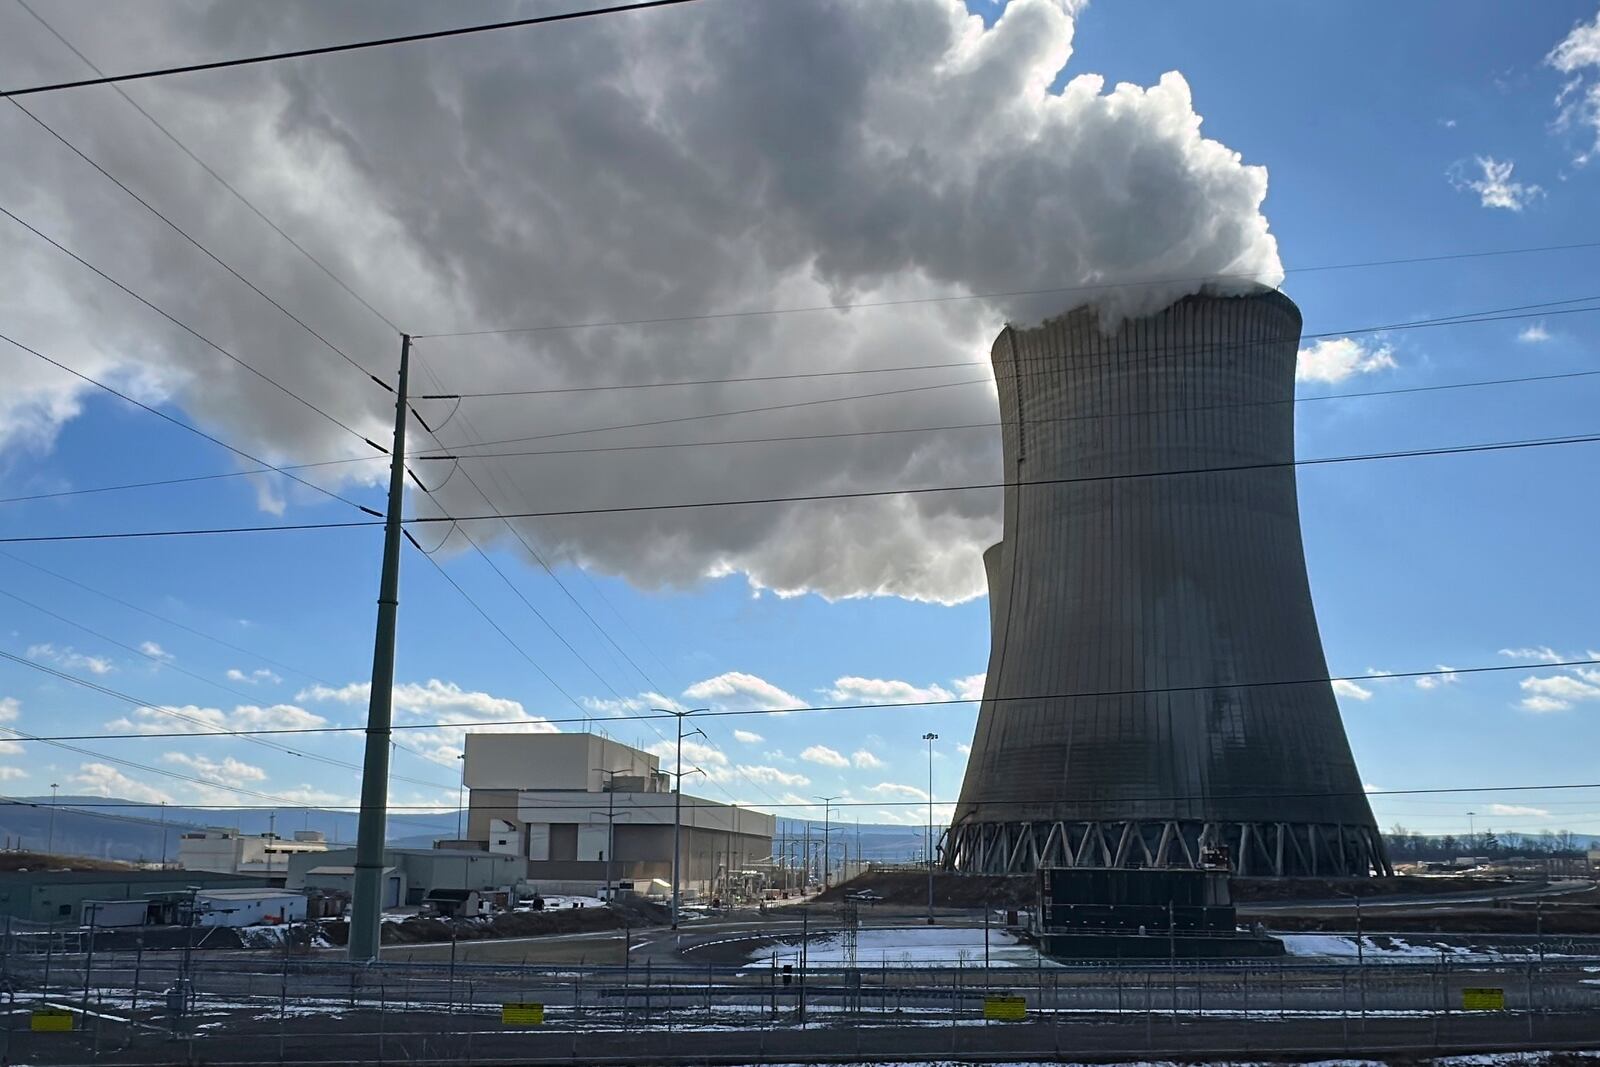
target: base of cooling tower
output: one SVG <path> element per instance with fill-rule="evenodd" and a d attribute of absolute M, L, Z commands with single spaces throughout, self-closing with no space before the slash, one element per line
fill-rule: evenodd
<path fill-rule="evenodd" d="M 1072 822 L 1062 820 L 1006 823 L 965 822 L 948 830 L 943 848 L 945 867 L 960 872 L 978 874 L 1031 873 L 1040 867 L 1199 868 L 1224 853 L 1234 875 L 1262 877 L 1362 877 L 1393 874 L 1377 831 L 1374 826 L 1319 823 L 1247 822 L 1202 822 L 1197 820 Z"/>

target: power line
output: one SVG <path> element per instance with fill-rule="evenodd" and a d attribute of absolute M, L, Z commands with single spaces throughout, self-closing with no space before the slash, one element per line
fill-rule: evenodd
<path fill-rule="evenodd" d="M 1148 280 L 1098 283 L 1042 288 L 817 305 L 573 323 L 414 334 L 414 340 L 439 339 L 636 326 L 891 307 L 900 306 L 1102 291 L 1178 284 L 1193 285 L 1229 281 L 1254 281 L 1261 272 L 1180 276 Z M 1573 243 L 1339 263 L 1285 268 L 1284 274 L 1322 272 L 1599 248 L 1600 240 Z"/>
<path fill-rule="evenodd" d="M 190 670 L 174 662 L 172 657 L 159 655 L 128 644 L 86 625 L 4 589 L 0 589 L 0 594 L 109 644 L 149 660 L 159 666 L 179 673 L 217 689 L 252 701 L 255 696 Z M 297 750 L 272 741 L 245 735 L 244 740 L 282 753 L 349 770 L 361 771 L 360 765 L 317 754 Z M 142 706 L 173 718 L 209 727 L 216 725 L 200 717 L 170 707 L 124 697 Z M 38 664 L 32 665 L 57 677 L 82 685 L 88 681 Z M 446 785 L 393 775 L 396 779 L 433 788 L 448 789 Z M 101 687 L 100 692 L 111 692 Z"/>
<path fill-rule="evenodd" d="M 221 185 L 241 203 L 351 297 L 398 334 L 402 332 L 400 328 L 320 260 L 292 237 L 225 178 L 197 155 L 163 124 L 125 92 L 119 85 L 112 84 L 113 90 L 204 171 Z M 79 59 L 98 75 L 104 77 L 106 73 L 29 5 L 26 0 L 17 0 L 18 4 Z"/>
<path fill-rule="evenodd" d="M 1227 343 L 1203 342 L 1163 347 L 1158 354 L 1165 356 L 1194 351 L 1224 351 L 1237 348 L 1253 348 L 1288 342 L 1342 338 L 1348 336 L 1441 326 L 1450 326 L 1600 311 L 1600 306 L 1571 308 L 1563 306 L 1600 300 L 1600 294 L 1502 308 L 1460 313 L 1350 329 L 1288 334 Z M 451 393 L 424 394 L 416 400 L 475 399 L 748 383 L 960 368 L 976 368 L 983 365 L 969 360 L 870 368 L 861 368 L 657 382 L 622 383 Z M 1041 356 L 1014 361 L 1020 363 L 1059 363 L 1058 356 Z M 1535 309 L 1556 309 L 1524 314 Z"/>
<path fill-rule="evenodd" d="M 1302 799 L 1362 796 L 1401 796 L 1517 793 L 1600 789 L 1600 781 L 1559 784 L 1421 787 L 1405 789 L 1366 790 L 1309 790 L 1265 793 L 1179 794 L 1130 798 L 1131 803 L 1166 803 L 1201 800 Z M 927 798 L 901 800 L 850 800 L 830 803 L 836 807 L 927 807 Z M 111 799 L 106 801 L 72 801 L 77 806 L 112 809 L 121 807 L 146 808 L 157 806 L 147 802 Z M 429 813 L 444 813 L 450 809 L 438 804 L 389 804 L 389 810 L 413 810 Z M 595 806 L 592 800 L 579 803 L 541 802 L 538 808 L 554 810 L 591 810 Z M 291 803 L 277 806 L 304 809 L 338 811 L 354 810 L 357 805 Z M 728 804 L 684 795 L 684 808 L 721 809 Z M 204 810 L 268 810 L 264 805 L 227 804 L 223 805 L 193 805 Z M 978 808 L 1034 802 L 1037 797 L 1019 796 L 972 806 Z M 771 807 L 810 809 L 823 806 L 820 802 L 788 801 L 773 803 Z M 490 803 L 475 805 L 475 810 L 518 811 L 516 803 Z M 947 807 L 959 806 L 959 800 L 935 800 L 935 805 Z M 48 807 L 48 801 L 16 800 L 22 804 Z M 652 794 L 618 794 L 648 796 Z"/>
<path fill-rule="evenodd" d="M 148 701 L 0 649 L 0 658 L 50 675 L 59 679 L 109 696 L 137 707 L 147 708 L 172 718 L 211 728 L 203 731 L 182 731 L 172 736 L 233 736 L 292 755 L 348 770 L 360 771 L 361 767 L 355 764 L 293 749 L 264 740 L 254 731 L 243 731 L 217 725 L 204 719 L 155 702 Z M 431 788 L 446 790 L 454 787 L 392 774 L 393 779 Z M 28 735 L 28 739 L 54 743 L 60 739 Z M 89 740 L 120 735 L 101 734 L 84 738 Z M 115 644 L 121 644 L 97 633 L 96 636 Z M 3 730 L 14 730 L 9 726 L 0 726 Z"/>
<path fill-rule="evenodd" d="M 17 100 L 12 99 L 11 103 L 19 110 L 68 149 L 144 207 L 198 250 L 297 324 L 350 365 L 385 388 L 390 388 L 348 354 L 221 258 L 145 199 Z"/>
<path fill-rule="evenodd" d="M 279 473 L 297 483 L 373 516 L 381 516 L 377 512 L 328 489 L 290 473 L 291 468 L 276 466 L 193 425 L 176 418 L 148 404 L 142 402 L 106 383 L 91 377 L 4 334 L 0 334 L 0 339 L 16 348 L 33 356 L 173 425 L 202 438 L 260 466 L 262 470 L 237 472 L 229 476 L 242 476 L 272 472 Z"/>
<path fill-rule="evenodd" d="M 1600 369 L 1415 386 L 1302 396 L 1289 401 L 1245 401 L 1203 405 L 1184 405 L 1123 413 L 1056 416 L 1029 419 L 1030 424 L 1071 422 L 1217 410 L 1292 403 L 1298 404 L 1577 379 L 1600 376 Z M 550 456 L 806 441 L 1001 428 L 1013 420 L 956 424 L 678 442 L 665 442 L 470 454 L 473 459 Z M 3 504 L 238 478 L 274 471 L 279 473 L 388 459 L 384 456 L 374 455 L 268 467 L 261 471 L 233 471 L 30 494 L 0 498 Z M 454 455 L 416 456 L 420 460 L 460 460 Z"/>
<path fill-rule="evenodd" d="M 363 441 L 368 439 L 346 424 L 210 339 L 88 261 L 22 219 L 1 205 L 0 213 L 7 217 L 76 262 L 250 373 L 330 422 Z"/>
<path fill-rule="evenodd" d="M 843 703 L 811 706 L 740 709 L 712 709 L 696 713 L 698 717 L 724 718 L 833 712 L 945 708 L 986 703 L 1009 704 L 1034 701 L 1094 699 L 1217 691 L 1223 689 L 1259 689 L 1331 684 L 1339 681 L 1374 683 L 1387 680 L 1466 675 L 1489 675 L 1534 670 L 1556 670 L 1600 665 L 1600 658 L 1584 658 L 1549 662 L 1531 662 L 1393 672 L 1380 675 L 1365 674 L 1337 676 L 1325 675 L 1304 678 L 1102 690 L 1088 690 L 1003 696 L 866 703 Z M 507 726 L 527 727 L 531 721 L 552 726 L 591 723 L 595 716 L 587 715 L 579 718 L 554 718 L 394 724 L 394 730 L 421 730 Z M 60 741 L 219 736 L 223 734 L 139 732 L 51 736 L 34 739 Z M 268 728 L 236 731 L 241 735 L 267 735 L 365 732 L 366 726 L 329 726 Z M 669 720 L 675 717 L 670 713 L 640 714 L 636 719 Z M 9 653 L 0 651 L 0 657 L 12 658 Z"/>
<path fill-rule="evenodd" d="M 1480 453 L 1600 442 L 1599 433 L 1360 454 L 1156 471 L 954 485 L 742 498 L 725 500 L 560 509 L 453 516 L 447 515 L 413 517 L 401 520 L 409 525 L 495 521 L 518 518 L 541 518 L 657 512 L 859 499 L 1029 487 L 1104 483 L 1141 479 L 1258 471 L 1372 461 Z M 370 527 L 381 524 L 380 520 L 359 521 L 18 536 L 0 537 L 0 543 L 88 541 Z"/>
<path fill-rule="evenodd" d="M 139 72 L 54 83 L 2 91 L 0 97 L 8 98 L 56 91 L 252 65 L 463 36 L 501 30 L 567 22 L 601 16 L 691 3 L 696 0 L 638 0 L 638 2 L 511 20 L 293 50 L 147 70 Z"/>

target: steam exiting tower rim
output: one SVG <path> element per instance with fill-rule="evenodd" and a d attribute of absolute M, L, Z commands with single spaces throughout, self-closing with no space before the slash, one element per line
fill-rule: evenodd
<path fill-rule="evenodd" d="M 947 867 L 981 873 L 1028 872 L 1040 867 L 1200 867 L 1224 857 L 1240 875 L 1359 876 L 1390 871 L 1329 682 L 1305 567 L 1293 464 L 1294 378 L 1302 316 L 1289 297 L 1265 289 L 1243 296 L 1190 295 L 1160 313 L 1104 330 L 1093 308 L 1082 308 L 1031 329 L 1005 328 L 991 348 L 1001 413 L 1005 475 L 1003 540 L 985 552 L 993 636 L 987 677 L 966 775 L 942 858 Z"/>

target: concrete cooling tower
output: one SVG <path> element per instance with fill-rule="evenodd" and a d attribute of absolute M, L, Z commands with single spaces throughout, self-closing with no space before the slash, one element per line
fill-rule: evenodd
<path fill-rule="evenodd" d="M 1030 329 L 1004 329 L 991 349 L 1001 411 L 1005 471 L 1004 540 L 985 553 L 993 634 L 988 673 L 965 780 L 943 855 L 946 866 L 975 873 L 1025 872 L 1040 866 L 1194 867 L 1225 852 L 1236 873 L 1269 876 L 1361 876 L 1390 870 L 1329 683 L 1306 573 L 1293 468 L 1294 374 L 1302 319 L 1292 300 L 1264 289 L 1246 297 L 1195 296 L 1107 333 L 1088 307 Z"/>

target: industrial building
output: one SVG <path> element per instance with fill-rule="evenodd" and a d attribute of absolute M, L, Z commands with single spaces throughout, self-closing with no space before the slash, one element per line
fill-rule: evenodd
<path fill-rule="evenodd" d="M 195 895 L 195 926 L 245 927 L 266 923 L 284 923 L 305 921 L 307 913 L 306 894 L 272 889 L 234 889 L 204 889 Z"/>
<path fill-rule="evenodd" d="M 185 870 L 240 874 L 262 874 L 282 880 L 287 876 L 289 855 L 327 851 L 328 845 L 323 832 L 307 830 L 295 831 L 291 839 L 285 839 L 273 833 L 243 834 L 236 828 L 211 827 L 203 830 L 183 833 L 179 839 L 178 866 Z"/>
<path fill-rule="evenodd" d="M 0 872 L 0 915 L 31 922 L 77 923 L 83 918 L 85 902 L 147 901 L 158 895 L 186 894 L 190 888 L 209 889 L 268 888 L 268 880 L 263 876 L 202 872 L 130 869 L 126 870 L 53 870 Z M 116 910 L 119 916 L 132 910 L 125 905 Z M 105 909 L 109 919 L 112 909 Z"/>
<path fill-rule="evenodd" d="M 581 888 L 591 893 L 604 884 L 608 874 L 607 851 L 611 852 L 610 876 L 618 883 L 631 882 L 637 892 L 665 892 L 672 879 L 675 800 L 670 774 L 661 771 L 657 755 L 593 734 L 476 734 L 467 735 L 464 776 L 470 795 L 467 836 L 493 853 L 518 859 L 530 881 L 546 891 Z M 771 861 L 776 818 L 763 812 L 684 794 L 681 805 L 681 886 L 687 894 L 713 894 L 741 884 L 744 871 Z"/>
<path fill-rule="evenodd" d="M 516 858 L 491 853 L 445 849 L 396 849 L 386 849 L 383 855 L 382 907 L 420 906 L 439 891 L 470 891 L 512 888 L 524 878 L 524 864 Z M 348 848 L 315 853 L 301 853 L 290 856 L 286 884 L 288 890 L 317 890 L 349 896 L 353 890 L 356 849 Z"/>
<path fill-rule="evenodd" d="M 944 863 L 958 870 L 1001 874 L 1050 867 L 1200 867 L 1207 852 L 1247 875 L 1364 875 L 1389 869 L 1329 683 L 1306 572 L 1296 494 L 1293 390 L 1301 317 L 1295 303 L 1279 292 L 1262 290 L 1243 296 L 1192 295 L 1151 317 L 1110 323 L 1085 306 L 1030 330 L 1007 326 L 991 348 L 1001 415 L 1005 479 L 1003 540 L 985 553 L 992 633 L 988 672 L 966 775 L 945 847 Z"/>

